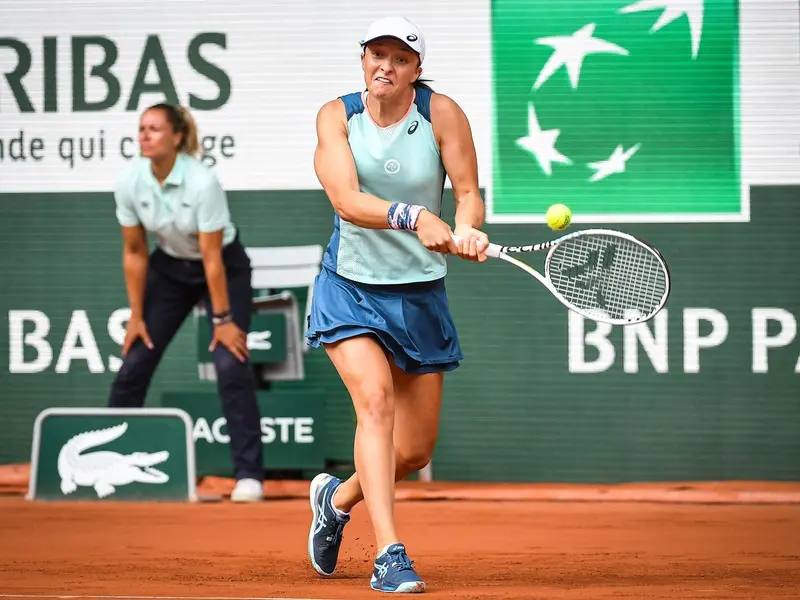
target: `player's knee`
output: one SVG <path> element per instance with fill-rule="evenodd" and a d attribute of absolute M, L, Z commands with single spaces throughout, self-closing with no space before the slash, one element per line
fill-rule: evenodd
<path fill-rule="evenodd" d="M 435 444 L 422 441 L 416 441 L 412 447 L 396 448 L 396 459 L 397 471 L 402 473 L 404 476 L 422 469 L 431 461 Z"/>
<path fill-rule="evenodd" d="M 390 391 L 381 385 L 370 384 L 362 387 L 357 394 L 356 409 L 359 425 L 365 427 L 385 429 L 391 429 L 394 415 L 393 397 Z"/>

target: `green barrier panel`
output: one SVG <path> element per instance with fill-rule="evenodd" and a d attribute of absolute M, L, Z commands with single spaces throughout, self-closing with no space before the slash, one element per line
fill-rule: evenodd
<path fill-rule="evenodd" d="M 308 388 L 299 392 L 288 390 L 259 392 L 257 397 L 260 411 L 264 462 L 265 469 L 315 470 L 324 468 L 326 456 L 324 407 L 324 391 Z M 162 405 L 179 409 L 186 412 L 190 417 L 192 424 L 192 437 L 194 441 L 198 476 L 218 476 L 229 477 L 233 474 L 226 420 L 222 414 L 220 397 L 215 393 L 169 392 L 162 395 Z"/>
<path fill-rule="evenodd" d="M 70 500 L 81 501 L 196 501 L 194 447 L 191 441 L 191 422 L 187 413 L 179 410 L 159 408 L 123 409 L 97 408 L 51 408 L 43 411 L 37 416 L 34 426 L 28 499 L 58 501 Z"/>

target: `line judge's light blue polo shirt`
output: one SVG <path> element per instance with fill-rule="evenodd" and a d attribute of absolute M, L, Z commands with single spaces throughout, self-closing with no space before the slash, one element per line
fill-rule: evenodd
<path fill-rule="evenodd" d="M 172 170 L 161 186 L 152 172 L 150 159 L 142 157 L 135 158 L 119 177 L 115 191 L 116 217 L 121 226 L 133 227 L 140 224 L 157 237 L 159 247 L 170 256 L 185 260 L 200 260 L 202 256 L 199 246 L 198 232 L 211 232 L 223 230 L 223 247 L 233 241 L 237 231 L 231 220 L 226 195 L 213 171 L 191 156 L 179 152 Z"/>

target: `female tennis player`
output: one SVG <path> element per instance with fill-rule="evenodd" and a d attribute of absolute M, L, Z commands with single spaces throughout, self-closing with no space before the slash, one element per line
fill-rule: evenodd
<path fill-rule="evenodd" d="M 324 347 L 352 398 L 357 418 L 354 453 L 357 473 L 344 482 L 324 472 L 313 479 L 309 490 L 313 516 L 307 544 L 313 568 L 324 577 L 334 574 L 344 529 L 351 508 L 364 498 L 372 521 L 378 551 L 370 586 L 383 592 L 423 592 L 426 584 L 415 571 L 396 530 L 393 512 L 395 482 L 426 466 L 431 459 L 438 432 L 444 373 L 456 369 L 463 357 L 445 291 L 446 253 L 482 263 L 488 236 L 478 230 L 484 220 L 484 205 L 478 189 L 476 153 L 468 120 L 454 100 L 434 92 L 419 80 L 425 55 L 425 41 L 419 28 L 407 18 L 393 17 L 372 22 L 361 45 L 366 91 L 344 95 L 325 104 L 318 113 L 315 171 L 335 210 L 334 227 L 315 286 L 307 337 L 312 347 Z M 439 218 L 445 174 L 450 177 L 456 203 L 455 230 Z"/>

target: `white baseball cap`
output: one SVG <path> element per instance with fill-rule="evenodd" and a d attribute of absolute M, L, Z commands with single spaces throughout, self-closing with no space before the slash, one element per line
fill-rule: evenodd
<path fill-rule="evenodd" d="M 419 55 L 421 64 L 424 60 L 426 47 L 424 38 L 421 29 L 412 21 L 404 17 L 393 16 L 379 19 L 371 23 L 364 38 L 360 43 L 362 48 L 371 41 L 383 37 L 393 37 L 403 42 Z"/>

